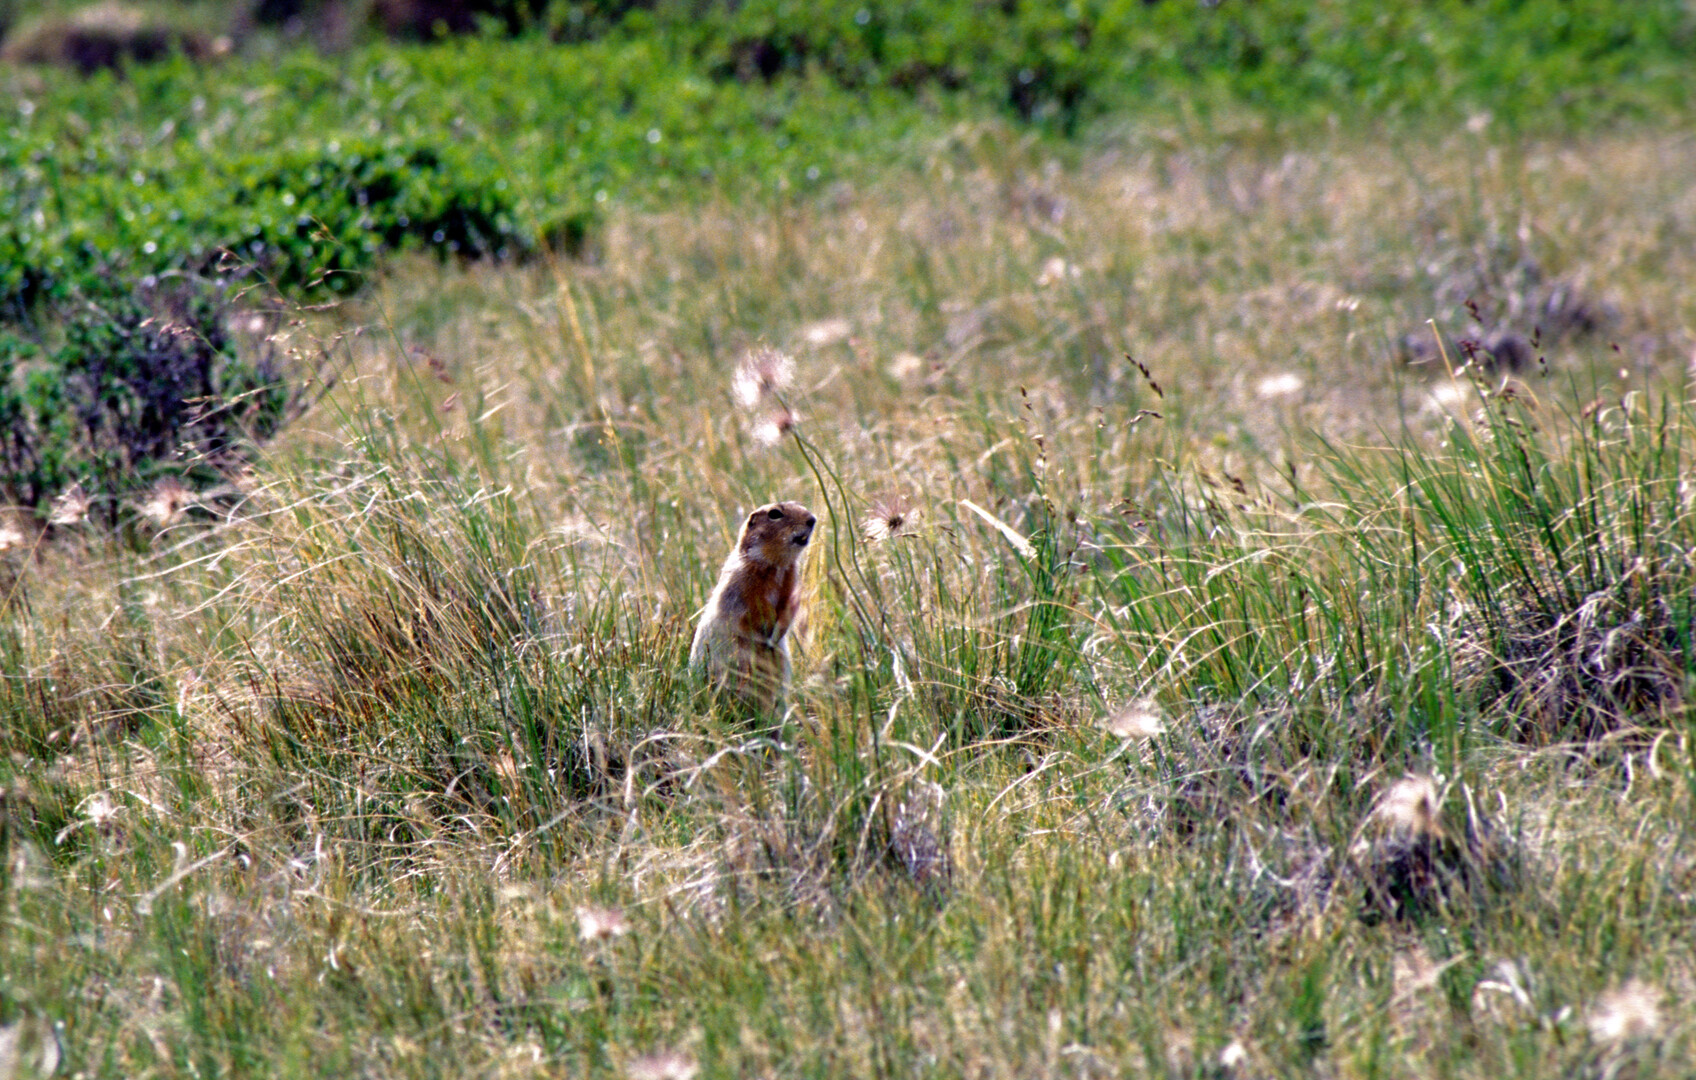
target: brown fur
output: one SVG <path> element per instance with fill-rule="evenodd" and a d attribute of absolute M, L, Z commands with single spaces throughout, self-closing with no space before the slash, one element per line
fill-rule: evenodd
<path fill-rule="evenodd" d="M 690 655 L 691 665 L 763 711 L 775 705 L 787 684 L 790 673 L 789 632 L 803 616 L 802 566 L 817 518 L 799 503 L 786 502 L 763 505 L 744 519 L 734 549 L 726 561 L 696 629 Z"/>

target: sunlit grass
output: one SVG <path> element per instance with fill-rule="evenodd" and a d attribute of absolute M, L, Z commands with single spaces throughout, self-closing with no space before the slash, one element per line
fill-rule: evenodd
<path fill-rule="evenodd" d="M 227 497 L 159 533 L 112 540 L 69 526 L 3 556 L 0 706 L 0 1054 L 90 1075 L 1232 1075 L 1683 1075 L 1696 1049 L 1692 952 L 1691 503 L 1685 475 L 1696 435 L 1684 396 L 1696 227 L 1688 138 L 1643 135 L 1534 146 L 1474 133 L 1398 152 L 1354 145 L 1229 151 L 1100 144 L 1065 164 L 991 129 L 963 130 L 916 175 L 880 175 L 814 202 L 617 217 L 590 260 L 498 267 L 405 263 L 357 306 L 302 314 L 286 344 L 341 365 L 339 386 Z M 747 508 L 780 497 L 820 514 L 812 615 L 783 720 L 751 723 L 686 674 L 690 625 Z M 736 362 L 762 343 L 794 356 L 793 427 L 768 446 L 730 390 Z M 1535 332 L 1541 363 L 1511 373 L 1465 362 L 1464 340 Z"/>

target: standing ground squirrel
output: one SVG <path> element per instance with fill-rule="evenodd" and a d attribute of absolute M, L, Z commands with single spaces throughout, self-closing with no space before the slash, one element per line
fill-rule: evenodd
<path fill-rule="evenodd" d="M 787 635 L 802 609 L 802 565 L 817 518 L 799 503 L 783 502 L 759 507 L 744 520 L 735 546 L 702 613 L 692 643 L 689 663 L 760 710 L 773 708 L 786 686 L 791 668 Z"/>

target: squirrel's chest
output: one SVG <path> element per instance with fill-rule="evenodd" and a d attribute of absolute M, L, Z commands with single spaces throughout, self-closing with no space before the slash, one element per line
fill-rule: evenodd
<path fill-rule="evenodd" d="M 747 607 L 744 615 L 743 629 L 754 642 L 774 648 L 780 647 L 784 636 L 793 620 L 796 604 L 792 575 L 776 574 L 752 583 L 745 596 Z"/>

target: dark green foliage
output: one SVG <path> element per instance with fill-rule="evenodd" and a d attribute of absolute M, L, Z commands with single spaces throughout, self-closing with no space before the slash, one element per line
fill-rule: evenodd
<path fill-rule="evenodd" d="M 1098 5 L 1076 5 L 961 2 L 899 7 L 853 3 L 799 3 L 789 0 L 739 4 L 732 15 L 702 24 L 696 50 L 715 75 L 747 81 L 819 72 L 845 87 L 889 86 L 906 92 L 927 91 L 961 92 L 1029 121 L 1056 121 L 1068 129 L 1099 104 L 1101 88 L 1090 85 L 1105 73 L 1118 44 L 1110 40 L 1095 49 Z"/>
<path fill-rule="evenodd" d="M 54 337 L 31 340 L 12 332 L 0 338 L 0 493 L 7 502 L 38 508 L 76 482 L 102 500 L 105 518 L 116 521 L 119 495 L 147 485 L 159 471 L 214 470 L 235 463 L 252 446 L 274 434 L 298 402 L 273 354 L 264 348 L 239 350 L 228 323 L 231 312 L 225 288 L 198 279 L 173 275 L 133 287 L 89 278 L 73 297 L 57 306 Z"/>
<path fill-rule="evenodd" d="M 1458 108 L 1514 111 L 1529 103 L 1572 112 L 1631 103 L 1650 87 L 1672 92 L 1696 44 L 1696 18 L 1676 4 L 1473 2 L 1458 0 L 1417 5 L 1319 4 L 1298 0 L 1198 4 L 1190 0 L 938 0 L 927 4 L 879 5 L 853 0 L 751 0 L 710 5 L 715 17 L 700 18 L 697 3 L 661 5 L 658 22 L 692 40 L 695 53 L 720 77 L 767 80 L 815 71 L 846 87 L 878 86 L 960 92 L 1029 120 L 1071 128 L 1081 119 L 1120 107 L 1142 113 L 1174 103 L 1206 109 L 1232 101 L 1291 114 L 1312 111 L 1426 114 Z"/>
<path fill-rule="evenodd" d="M 673 201 L 679 190 L 722 183 L 740 192 L 816 184 L 874 157 L 896 157 L 913 133 L 940 133 L 956 116 L 998 112 L 1064 132 L 1102 113 L 1185 123 L 1252 110 L 1279 124 L 1332 118 L 1375 125 L 1392 115 L 1452 121 L 1485 108 L 1508 124 L 1566 123 L 1684 107 L 1696 46 L 1696 15 L 1671 0 L 1641 4 L 1454 2 L 1388 9 L 1380 5 L 1092 0 L 1065 4 L 947 0 L 900 6 L 843 1 L 576 0 L 572 3 L 483 4 L 498 25 L 540 28 L 517 41 L 476 36 L 426 48 L 371 47 L 331 62 L 302 49 L 252 65 L 233 58 L 211 69 L 180 55 L 115 78 L 56 75 L 7 87 L 23 97 L 0 131 L 0 319 L 13 318 L 90 267 L 118 259 L 143 271 L 203 267 L 226 248 L 258 263 L 286 288 L 352 287 L 385 249 L 419 247 L 468 256 L 521 253 L 544 242 L 572 251 L 583 246 L 602 198 Z"/>
<path fill-rule="evenodd" d="M 476 257 L 525 251 L 507 185 L 469 167 L 463 154 L 419 140 L 349 138 L 261 151 L 223 161 L 194 156 L 140 166 L 120 143 L 62 157 L 54 140 L 0 148 L 17 165 L 0 191 L 0 297 L 0 487 L 8 501 L 37 508 L 77 481 L 116 519 L 120 494 L 147 485 L 155 467 L 218 469 L 275 432 L 299 397 L 269 351 L 243 351 L 228 330 L 225 290 L 198 277 L 239 263 L 290 297 L 352 292 L 384 253 L 422 247 L 446 256 Z M 581 243 L 583 228 L 567 213 L 561 226 L 568 242 Z"/>
<path fill-rule="evenodd" d="M 1215 105 L 1231 101 L 1290 112 L 1313 110 L 1427 113 L 1435 109 L 1515 109 L 1526 101 L 1568 112 L 1633 103 L 1642 90 L 1672 91 L 1696 43 L 1696 18 L 1671 0 L 1639 4 L 1451 0 L 1403 6 L 1297 0 L 1071 0 L 940 0 L 896 5 L 847 0 L 483 0 L 472 5 L 386 0 L 378 5 L 388 31 L 428 39 L 488 27 L 514 32 L 537 27 L 554 41 L 651 40 L 686 52 L 717 79 L 756 83 L 817 74 L 844 88 L 890 87 L 906 91 L 959 93 L 1029 120 L 1071 129 L 1082 119 L 1115 108 Z"/>
<path fill-rule="evenodd" d="M 86 79 L 51 71 L 3 80 L 18 102 L 0 127 L 0 329 L 6 377 L 6 484 L 31 505 L 86 468 L 108 485 L 176 437 L 167 424 L 124 452 L 91 449 L 104 440 L 128 446 L 137 434 L 70 419 L 69 385 L 42 374 L 77 350 L 87 383 L 160 359 L 137 337 L 144 316 L 97 316 L 98 296 L 134 292 L 103 280 L 114 265 L 132 274 L 203 273 L 234 260 L 294 299 L 353 291 L 394 250 L 430 250 L 444 257 L 520 256 L 544 246 L 573 253 L 587 247 L 603 200 L 670 205 L 703 190 L 778 192 L 816 187 L 948 131 L 956 119 L 1002 113 L 1061 132 L 1104 112 L 1199 126 L 1246 110 L 1279 124 L 1326 118 L 1378 123 L 1391 114 L 1449 122 L 1485 107 L 1506 124 L 1561 124 L 1685 106 L 1696 16 L 1671 0 L 1632 5 L 1452 0 L 1409 8 L 1338 4 L 1083 0 L 1067 4 L 946 0 L 904 6 L 796 0 L 574 0 L 568 3 L 483 5 L 518 41 L 491 34 L 423 47 L 374 46 L 331 60 L 302 49 L 252 63 L 233 58 L 212 70 L 183 55 Z M 80 449 L 52 450 L 50 443 L 75 434 Z M 221 453 L 219 436 L 191 453 Z"/>
<path fill-rule="evenodd" d="M 117 149 L 92 150 L 64 159 L 53 141 L 10 147 L 16 167 L 10 184 L 0 182 L 0 205 L 10 211 L 0 222 L 0 320 L 24 318 L 45 295 L 69 296 L 116 261 L 140 273 L 210 269 L 227 255 L 255 267 L 285 293 L 306 297 L 324 289 L 349 292 L 384 252 L 415 247 L 471 257 L 525 251 L 505 185 L 465 164 L 464 156 L 418 140 L 347 138 L 245 155 L 226 161 L 191 156 L 174 164 L 144 166 Z"/>
<path fill-rule="evenodd" d="M 392 38 L 429 41 L 445 39 L 449 35 L 489 32 L 512 35 L 540 29 L 553 41 L 580 42 L 597 39 L 616 29 L 631 13 L 652 11 L 657 5 L 656 0 L 376 0 L 372 9 L 378 26 Z M 682 14 L 706 6 L 699 3 L 682 6 Z M 269 6 L 282 6 L 271 0 Z"/>
<path fill-rule="evenodd" d="M 484 26 L 495 26 L 511 32 L 524 25 L 529 20 L 531 5 L 525 0 L 376 0 L 372 12 L 386 33 L 392 36 L 428 40 L 442 35 L 473 32 Z"/>
<path fill-rule="evenodd" d="M 361 284 L 363 272 L 380 253 L 421 245 L 439 253 L 472 257 L 508 253 L 523 247 L 504 188 L 463 168 L 445 152 L 428 144 L 363 141 L 330 143 L 249 158 L 231 166 L 231 202 L 218 225 L 210 229 L 237 258 L 251 260 L 284 292 L 312 292 L 319 284 L 341 293 Z"/>

